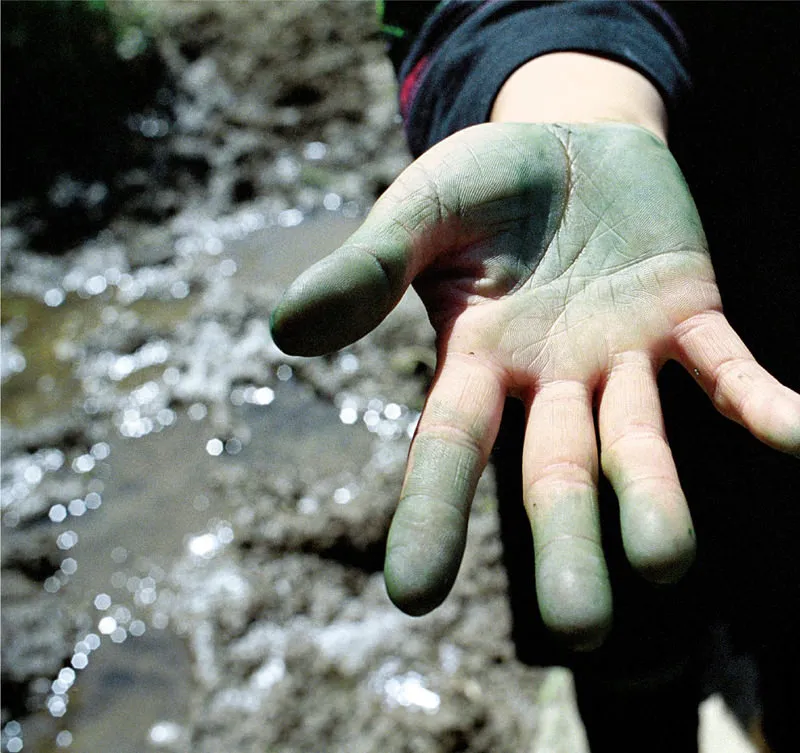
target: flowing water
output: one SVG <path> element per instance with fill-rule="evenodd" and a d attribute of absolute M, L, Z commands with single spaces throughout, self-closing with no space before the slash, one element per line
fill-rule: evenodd
<path fill-rule="evenodd" d="M 187 718 L 191 667 L 184 640 L 175 634 L 162 612 L 152 608 L 176 559 L 188 550 L 203 558 L 232 540 L 226 522 L 233 511 L 209 499 L 213 472 L 227 463 L 257 464 L 262 473 L 311 464 L 324 474 L 356 469 L 369 450 L 371 435 L 364 426 L 341 423 L 339 409 L 290 376 L 292 368 L 286 368 L 274 388 L 251 388 L 250 399 L 233 399 L 229 420 L 246 439 L 219 440 L 205 404 L 197 402 L 170 411 L 164 426 L 136 437 L 113 431 L 75 459 L 69 472 L 85 481 L 86 495 L 48 509 L 49 517 L 33 523 L 59 544 L 64 558 L 58 571 L 45 582 L 45 590 L 62 594 L 62 603 L 93 638 L 79 645 L 61 675 L 63 682 L 48 696 L 50 712 L 32 716 L 24 727 L 25 750 L 44 750 L 63 747 L 86 751 L 141 751 L 146 743 L 164 745 Z M 8 424 L 23 429 L 48 421 L 58 421 L 86 399 L 71 354 L 78 353 L 87 336 L 103 328 L 110 296 L 81 297 L 72 293 L 57 307 L 28 296 L 10 294 L 3 301 L 4 325 L 15 330 L 15 374 L 3 385 L 3 414 Z M 234 261 L 237 271 L 232 277 L 233 294 L 240 297 L 266 286 L 283 287 L 310 263 L 334 248 L 355 228 L 355 221 L 334 215 L 293 228 L 267 228 L 228 244 L 222 257 Z M 118 317 L 132 311 L 154 338 L 175 328 L 201 303 L 196 295 L 169 301 L 139 299 L 119 308 Z M 7 541 L 27 535 L 25 527 L 13 525 L 15 505 L 8 503 L 5 536 Z M 156 378 L 171 366 L 168 359 L 148 367 L 145 377 Z M 29 471 L 21 477 L 37 482 L 42 471 Z M 61 699 L 69 697 L 68 710 L 62 715 Z"/>

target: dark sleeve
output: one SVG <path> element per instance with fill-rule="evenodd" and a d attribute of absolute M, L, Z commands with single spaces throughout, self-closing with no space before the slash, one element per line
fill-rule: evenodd
<path fill-rule="evenodd" d="M 686 44 L 680 31 L 667 12 L 654 2 L 623 2 L 619 0 L 566 0 L 562 2 L 523 2 L 519 0 L 452 0 L 436 3 L 404 3 L 387 0 L 382 4 L 384 31 L 400 85 L 400 105 L 410 148 L 415 156 L 461 128 L 487 121 L 495 98 L 506 79 L 525 62 L 540 55 L 557 51 L 582 51 L 621 62 L 645 75 L 660 91 L 670 114 L 677 110 L 690 88 Z"/>

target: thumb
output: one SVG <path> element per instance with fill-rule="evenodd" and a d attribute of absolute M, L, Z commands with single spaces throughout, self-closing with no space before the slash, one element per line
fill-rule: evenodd
<path fill-rule="evenodd" d="M 467 247 L 532 213 L 545 236 L 554 232 L 554 208 L 563 205 L 564 150 L 557 138 L 543 127 L 526 124 L 484 124 L 465 129 L 439 143 L 410 165 L 379 199 L 361 227 L 344 245 L 300 275 L 286 292 L 272 315 L 271 327 L 275 343 L 286 353 L 304 356 L 320 355 L 343 347 L 373 330 L 395 307 L 415 277 L 445 251 Z"/>
<path fill-rule="evenodd" d="M 420 212 L 425 200 L 420 196 L 409 197 L 407 189 L 396 182 L 373 208 L 363 225 L 345 244 L 301 274 L 288 288 L 271 316 L 271 328 L 274 341 L 282 351 L 292 355 L 311 356 L 321 355 L 341 348 L 364 336 L 378 325 L 398 303 L 413 279 L 416 271 L 414 237 L 425 235 L 425 227 L 409 231 L 409 217 Z"/>

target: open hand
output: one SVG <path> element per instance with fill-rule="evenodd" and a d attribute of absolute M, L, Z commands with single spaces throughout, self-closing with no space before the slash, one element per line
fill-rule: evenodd
<path fill-rule="evenodd" d="M 725 319 L 701 223 L 686 184 L 668 149 L 644 128 L 613 124 L 560 126 L 504 123 L 474 126 L 444 140 L 412 164 L 381 197 L 362 226 L 345 245 L 298 277 L 273 314 L 274 341 L 286 352 L 313 356 L 340 348 L 369 332 L 391 311 L 411 283 L 421 296 L 437 334 L 438 363 L 435 378 L 411 447 L 405 481 L 388 540 L 385 573 L 389 595 L 406 613 L 423 614 L 442 602 L 454 582 L 463 553 L 471 498 L 495 439 L 506 395 L 517 395 L 528 407 L 522 471 L 525 503 L 533 532 L 538 603 L 546 625 L 580 648 L 598 644 L 610 626 L 612 601 L 601 541 L 596 485 L 600 466 L 617 493 L 627 559 L 646 577 L 659 583 L 678 579 L 692 563 L 695 545 L 692 523 L 664 431 L 655 376 L 667 358 L 681 361 L 722 412 L 777 449 L 800 455 L 800 398 L 760 367 Z"/>

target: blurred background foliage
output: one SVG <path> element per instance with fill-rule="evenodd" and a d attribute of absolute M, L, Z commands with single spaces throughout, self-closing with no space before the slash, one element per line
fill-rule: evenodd
<path fill-rule="evenodd" d="M 3 202 L 46 192 L 59 175 L 66 174 L 78 181 L 107 181 L 113 173 L 142 159 L 146 145 L 126 121 L 130 113 L 158 105 L 157 94 L 165 82 L 165 70 L 153 40 L 155 19 L 145 5 L 127 1 L 107 2 L 96 0 L 53 0 L 46 2 L 26 2 L 11 0 L 2 3 L 2 147 L 4 159 L 2 178 Z M 108 196 L 95 196 L 99 204 L 108 200 Z"/>

